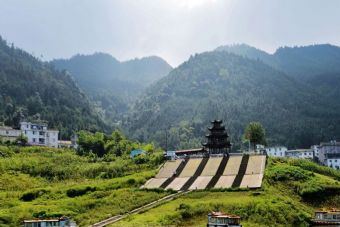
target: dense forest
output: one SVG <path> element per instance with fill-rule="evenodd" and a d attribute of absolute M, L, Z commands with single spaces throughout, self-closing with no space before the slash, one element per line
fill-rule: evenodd
<path fill-rule="evenodd" d="M 241 148 L 243 144 L 242 136 L 246 125 L 252 121 L 260 121 L 266 129 L 267 141 L 269 145 L 282 144 L 292 148 L 303 148 L 320 142 L 338 138 L 340 134 L 340 102 L 340 64 L 340 48 L 332 45 L 317 45 L 302 47 L 280 47 L 273 55 L 246 45 L 222 46 L 213 51 L 195 55 L 174 70 L 160 57 L 149 57 L 121 62 L 108 54 L 98 53 L 91 55 L 78 55 L 66 60 L 55 60 L 51 62 L 43 62 L 20 49 L 8 44 L 1 38 L 0 47 L 0 111 L 0 121 L 10 126 L 17 127 L 20 119 L 40 119 L 49 121 L 50 127 L 61 130 L 61 138 L 67 138 L 75 131 L 83 129 L 94 131 L 108 131 L 115 127 L 119 127 L 130 137 L 143 141 L 152 141 L 167 149 L 189 148 L 201 146 L 210 120 L 217 118 L 224 120 L 231 138 L 234 150 Z"/>
<path fill-rule="evenodd" d="M 310 84 L 300 82 L 291 76 L 266 64 L 260 59 L 255 60 L 223 51 L 212 51 L 194 56 L 174 70 L 166 77 L 150 87 L 143 97 L 137 102 L 132 113 L 125 123 L 134 137 L 142 140 L 153 140 L 158 142 L 164 147 L 169 144 L 169 149 L 184 148 L 200 146 L 210 120 L 217 118 L 225 120 L 226 125 L 235 149 L 240 149 L 243 131 L 247 123 L 251 121 L 260 121 L 266 129 L 268 144 L 282 144 L 292 147 L 308 147 L 313 144 L 332 139 L 340 134 L 340 128 L 336 127 L 340 124 L 339 103 L 328 97 L 337 98 L 338 89 L 329 90 L 329 86 L 333 86 L 332 81 L 337 79 L 331 76 L 321 84 L 317 82 L 318 78 L 314 76 L 314 82 L 318 87 L 314 87 Z M 319 89 L 320 85 L 330 92 L 322 93 Z"/>
<path fill-rule="evenodd" d="M 294 47 L 282 47 L 276 50 L 275 54 L 269 54 L 263 51 L 247 45 L 241 44 L 242 45 L 223 46 L 216 48 L 216 51 L 224 51 L 243 56 L 248 58 L 262 61 L 276 69 L 284 72 L 288 75 L 300 81 L 307 82 L 315 76 L 318 75 L 324 75 L 340 73 L 340 47 L 335 46 L 328 44 Z"/>
<path fill-rule="evenodd" d="M 169 64 L 159 57 L 153 56 L 121 62 L 108 54 L 102 53 L 96 53 L 91 55 L 76 55 L 69 59 L 60 59 L 50 62 L 61 70 L 67 70 L 73 76 L 80 87 L 91 99 L 96 106 L 98 112 L 100 112 L 107 123 L 111 124 L 120 122 L 123 115 L 127 113 L 130 105 L 142 92 L 149 85 L 168 74 L 172 68 Z"/>
<path fill-rule="evenodd" d="M 107 127 L 93 110 L 92 106 L 87 97 L 80 90 L 76 84 L 67 73 L 56 70 L 53 66 L 48 63 L 43 62 L 24 51 L 9 44 L 0 37 L 0 121 L 9 126 L 16 127 L 18 126 L 20 119 L 37 120 L 48 120 L 50 128 L 57 128 L 60 132 L 61 138 L 68 138 L 73 132 L 81 129 L 85 129 L 94 131 L 100 129 L 106 129 Z"/>

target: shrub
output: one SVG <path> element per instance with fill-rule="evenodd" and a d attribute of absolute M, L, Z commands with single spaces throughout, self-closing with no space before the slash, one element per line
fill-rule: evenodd
<path fill-rule="evenodd" d="M 85 187 L 81 187 L 69 189 L 66 192 L 67 196 L 72 198 L 75 197 L 84 195 L 88 192 L 92 192 L 96 191 L 96 187 L 93 187 L 87 186 Z"/>
<path fill-rule="evenodd" d="M 32 201 L 36 199 L 42 195 L 48 192 L 47 190 L 43 189 L 39 189 L 37 190 L 29 191 L 24 193 L 20 198 L 20 200 L 27 202 Z"/>

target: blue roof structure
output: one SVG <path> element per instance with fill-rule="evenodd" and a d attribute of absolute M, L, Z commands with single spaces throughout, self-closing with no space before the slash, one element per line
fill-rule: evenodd
<path fill-rule="evenodd" d="M 137 155 L 143 154 L 147 153 L 143 150 L 138 149 L 136 150 L 132 150 L 130 153 L 130 155 L 132 158 L 136 156 Z"/>

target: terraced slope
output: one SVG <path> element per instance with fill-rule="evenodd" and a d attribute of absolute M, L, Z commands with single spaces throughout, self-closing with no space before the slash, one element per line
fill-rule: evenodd
<path fill-rule="evenodd" d="M 265 168 L 266 156 L 262 155 L 248 155 L 234 154 L 226 157 L 221 157 L 199 158 L 179 159 L 175 161 L 169 161 L 163 165 L 156 177 L 147 181 L 143 187 L 146 188 L 161 188 L 185 191 L 188 190 L 196 190 L 210 188 L 228 188 L 232 187 L 251 188 L 256 188 L 261 187 Z"/>

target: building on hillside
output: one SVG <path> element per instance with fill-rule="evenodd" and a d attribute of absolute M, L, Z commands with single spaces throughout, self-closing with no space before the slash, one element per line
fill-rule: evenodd
<path fill-rule="evenodd" d="M 43 219 L 25 220 L 23 222 L 23 227 L 77 227 L 76 223 L 71 220 L 70 219 L 65 217 L 60 217 L 62 218 L 50 219 Z"/>
<path fill-rule="evenodd" d="M 207 155 L 207 151 L 202 148 L 197 148 L 193 149 L 179 150 L 175 151 L 175 159 L 178 158 L 189 157 L 189 156 L 191 157 L 198 156 L 202 157 L 200 156 L 205 156 Z"/>
<path fill-rule="evenodd" d="M 242 225 L 240 223 L 241 218 L 239 216 L 235 215 L 227 214 L 219 212 L 213 212 L 208 214 L 208 220 L 207 227 L 242 227 Z"/>
<path fill-rule="evenodd" d="M 286 157 L 293 158 L 309 159 L 313 159 L 314 157 L 314 153 L 312 149 L 293 149 L 295 150 L 290 150 L 286 151 Z"/>
<path fill-rule="evenodd" d="M 340 210 L 334 209 L 327 211 L 316 211 L 315 214 L 315 219 L 312 219 L 311 222 L 312 226 L 339 226 L 340 224 Z"/>
<path fill-rule="evenodd" d="M 17 130 L 10 127 L 4 126 L 0 126 L 0 137 L 1 137 L 3 141 L 9 141 L 11 142 L 17 139 L 20 135 L 22 133 L 21 130 Z"/>
<path fill-rule="evenodd" d="M 209 132 L 210 133 L 206 135 L 207 141 L 206 143 L 203 143 L 204 150 L 208 152 L 208 154 L 228 154 L 230 150 L 231 144 L 228 140 L 228 135 L 226 131 L 225 130 L 225 126 L 223 125 L 221 120 L 215 120 L 211 122 L 212 126 L 208 128 Z"/>
<path fill-rule="evenodd" d="M 72 148 L 72 141 L 68 140 L 58 140 L 58 148 Z"/>
<path fill-rule="evenodd" d="M 177 158 L 176 155 L 176 151 L 166 151 L 165 154 L 165 158 L 168 160 L 175 160 Z"/>
<path fill-rule="evenodd" d="M 267 147 L 266 146 L 265 151 L 268 156 L 277 157 L 286 157 L 287 147 L 283 146 L 274 146 L 272 147 Z"/>
<path fill-rule="evenodd" d="M 331 141 L 327 143 L 321 143 L 319 147 L 319 162 L 324 165 L 328 166 L 335 169 L 340 169 L 340 142 L 335 141 Z"/>
<path fill-rule="evenodd" d="M 320 145 L 312 145 L 311 148 L 313 151 L 314 158 L 317 158 L 317 161 L 319 159 L 319 155 Z"/>
<path fill-rule="evenodd" d="M 28 140 L 28 144 L 33 145 L 38 145 L 52 147 L 58 148 L 58 136 L 59 132 L 58 130 L 54 130 L 48 129 L 47 123 L 43 122 L 30 122 L 22 121 L 24 122 L 20 122 L 20 129 L 22 133 L 26 136 Z"/>

